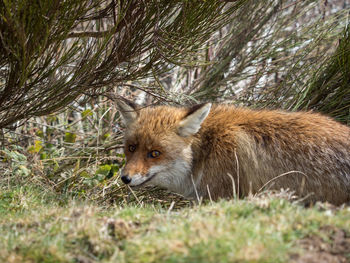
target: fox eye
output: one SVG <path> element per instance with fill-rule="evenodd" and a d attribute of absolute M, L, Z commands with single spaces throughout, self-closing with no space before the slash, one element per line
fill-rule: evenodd
<path fill-rule="evenodd" d="M 160 152 L 156 150 L 154 150 L 150 152 L 147 154 L 148 159 L 149 158 L 156 158 L 160 156 Z"/>
<path fill-rule="evenodd" d="M 130 152 L 134 152 L 136 150 L 136 146 L 134 145 L 129 145 L 128 149 Z"/>

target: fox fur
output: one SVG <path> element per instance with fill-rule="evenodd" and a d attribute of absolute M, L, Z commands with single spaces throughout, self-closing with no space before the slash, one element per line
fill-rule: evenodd
<path fill-rule="evenodd" d="M 140 108 L 118 99 L 117 104 L 126 124 L 125 135 L 125 146 L 126 164 L 121 174 L 133 188 L 151 185 L 159 186 L 189 198 L 210 198 L 214 200 L 221 198 L 230 198 L 236 195 L 242 197 L 267 189 L 289 189 L 310 201 L 327 201 L 337 205 L 350 202 L 350 128 L 318 113 L 304 112 L 292 112 L 261 110 L 253 110 L 226 105 L 213 105 L 209 103 L 190 107 L 182 107 L 160 106 Z M 152 158 L 152 150 L 160 153 L 158 157 Z"/>

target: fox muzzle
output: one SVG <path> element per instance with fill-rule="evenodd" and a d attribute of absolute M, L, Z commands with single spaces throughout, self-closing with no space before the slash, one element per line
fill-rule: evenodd
<path fill-rule="evenodd" d="M 128 184 L 130 183 L 132 179 L 127 175 L 123 175 L 122 177 L 121 175 L 121 181 L 122 179 L 123 183 Z"/>

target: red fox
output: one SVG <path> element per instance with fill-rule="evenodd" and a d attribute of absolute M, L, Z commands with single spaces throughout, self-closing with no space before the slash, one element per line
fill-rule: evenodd
<path fill-rule="evenodd" d="M 138 187 L 150 185 L 159 186 L 180 194 L 188 198 L 200 198 L 216 200 L 220 198 L 230 198 L 235 195 L 242 197 L 267 189 L 289 189 L 310 201 L 327 201 L 337 205 L 350 202 L 350 128 L 320 114 L 308 112 L 300 112 L 294 113 L 281 111 L 253 110 L 226 105 L 213 105 L 209 103 L 188 107 L 159 106 L 139 108 L 132 103 L 118 99 L 117 104 L 126 125 L 125 136 L 125 146 L 126 164 L 121 173 L 121 180 L 132 187 Z"/>

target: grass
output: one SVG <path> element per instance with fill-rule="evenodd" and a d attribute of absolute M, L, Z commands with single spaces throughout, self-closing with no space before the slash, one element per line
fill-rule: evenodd
<path fill-rule="evenodd" d="M 55 117 L 58 124 L 50 121 L 49 117 L 42 117 L 41 121 L 51 125 L 49 130 L 30 122 L 19 128 L 18 134 L 5 133 L 6 147 L 0 151 L 0 262 L 20 263 L 25 262 L 73 262 L 82 263 L 105 262 L 293 262 L 311 262 L 303 255 L 312 255 L 313 260 L 323 257 L 327 254 L 327 260 L 322 262 L 350 262 L 350 207 L 335 208 L 324 203 L 308 208 L 290 200 L 289 193 L 264 193 L 259 196 L 240 200 L 223 200 L 215 203 L 207 202 L 194 204 L 176 195 L 154 189 L 136 191 L 131 193 L 119 180 L 119 169 L 125 162 L 120 150 L 122 144 L 120 131 L 97 142 L 100 134 L 112 134 L 112 121 L 106 121 L 107 125 L 99 134 L 97 124 L 106 111 L 97 109 L 81 120 L 83 129 L 87 131 L 82 134 L 74 133 L 68 128 L 62 130 L 67 120 L 62 114 Z M 28 131 L 35 131 L 30 138 L 20 136 Z M 108 111 L 111 120 L 117 119 L 115 112 Z"/>
<path fill-rule="evenodd" d="M 350 211 L 349 207 L 331 209 L 326 205 L 317 205 L 309 209 L 284 199 L 269 195 L 241 200 L 228 200 L 215 203 L 204 203 L 179 209 L 169 209 L 155 203 L 129 204 L 125 203 L 103 206 L 91 201 L 83 201 L 60 195 L 30 184 L 2 187 L 0 198 L 0 262 L 7 262 L 187 262 L 288 262 L 292 255 L 304 253 L 302 247 L 298 245 L 298 241 L 306 237 L 315 235 L 321 237 L 324 242 L 330 242 L 330 237 L 320 230 L 327 225 L 350 232 Z"/>
<path fill-rule="evenodd" d="M 120 148 L 122 144 L 120 131 L 110 136 L 103 136 L 104 140 L 99 140 L 99 134 L 112 134 L 112 123 L 118 120 L 116 112 L 108 111 L 111 115 L 100 133 L 97 124 L 107 110 L 103 109 L 90 111 L 81 120 L 84 133 L 80 134 L 74 129 L 70 130 L 69 121 L 62 115 L 44 117 L 34 122 L 28 122 L 14 133 L 5 133 L 5 148 L 0 151 L 0 262 L 20 263 L 25 262 L 72 262 L 83 263 L 106 262 L 310 262 L 304 255 L 312 255 L 313 260 L 327 255 L 327 262 L 350 262 L 350 207 L 337 208 L 324 204 L 308 208 L 291 201 L 288 193 L 264 193 L 259 196 L 240 200 L 223 200 L 219 202 L 194 204 L 176 195 L 155 189 L 141 190 L 131 193 L 119 180 L 119 168 L 125 163 Z M 40 121 L 51 124 L 48 130 L 40 126 Z M 20 136 L 29 133 L 31 137 Z"/>

